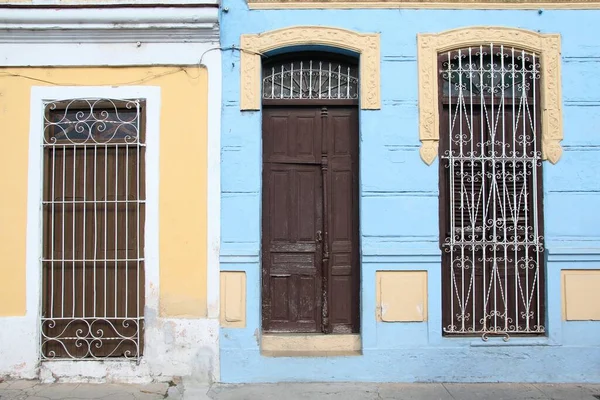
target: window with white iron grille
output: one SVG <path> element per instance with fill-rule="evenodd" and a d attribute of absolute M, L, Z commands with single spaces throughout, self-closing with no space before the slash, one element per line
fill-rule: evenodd
<path fill-rule="evenodd" d="M 438 57 L 440 116 L 440 243 L 443 255 L 443 331 L 445 335 L 481 335 L 485 341 L 489 335 L 502 335 L 506 341 L 512 335 L 544 334 L 544 285 L 540 81 L 540 59 L 538 54 L 507 46 L 488 44 L 441 53 Z"/>
<path fill-rule="evenodd" d="M 287 60 L 279 57 L 276 62 L 268 62 L 263 66 L 262 93 L 263 100 L 358 100 L 358 65 L 349 58 L 328 54 L 325 59 L 321 53 L 307 53 L 299 55 L 294 54 L 294 58 Z"/>
<path fill-rule="evenodd" d="M 43 193 L 42 197 L 43 223 L 41 359 L 74 359 L 91 360 L 118 357 L 138 360 L 142 353 L 144 293 L 145 145 L 143 118 L 143 103 L 135 99 L 87 99 L 47 102 L 44 109 L 43 156 Z"/>

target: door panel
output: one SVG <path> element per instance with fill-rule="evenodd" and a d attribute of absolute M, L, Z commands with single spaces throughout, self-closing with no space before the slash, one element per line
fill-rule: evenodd
<path fill-rule="evenodd" d="M 358 125 L 357 110 L 352 108 L 266 108 L 263 113 L 263 235 L 262 240 L 263 330 L 273 332 L 358 332 L 359 320 L 358 198 Z"/>
<path fill-rule="evenodd" d="M 329 259 L 328 278 L 329 287 L 328 294 L 330 332 L 339 333 L 359 332 L 359 279 L 358 204 L 358 111 L 354 108 L 329 108 L 327 121 L 329 190 L 328 231 L 330 255 Z"/>
<path fill-rule="evenodd" d="M 312 108 L 270 108 L 263 110 L 263 122 L 264 162 L 295 163 L 320 163 L 321 155 L 321 123 L 320 110 Z"/>
<path fill-rule="evenodd" d="M 274 163 L 264 165 L 263 228 L 263 329 L 270 331 L 297 332 L 316 332 L 320 330 L 321 322 L 320 298 L 321 294 L 321 268 L 320 245 L 316 241 L 317 231 L 322 224 L 322 202 L 321 171 L 318 165 L 285 164 Z"/>

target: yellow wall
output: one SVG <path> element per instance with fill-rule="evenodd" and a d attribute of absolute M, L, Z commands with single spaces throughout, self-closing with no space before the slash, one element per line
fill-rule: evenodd
<path fill-rule="evenodd" d="M 0 251 L 0 316 L 20 316 L 26 313 L 26 281 L 25 277 L 27 189 L 30 106 L 30 86 L 48 86 L 42 80 L 66 86 L 123 85 L 124 84 L 161 86 L 160 166 L 160 314 L 164 316 L 199 317 L 206 316 L 206 243 L 207 131 L 208 79 L 206 69 L 195 66 L 183 68 L 177 67 L 83 68 L 0 68 L 0 135 L 2 142 L 0 149 Z"/>

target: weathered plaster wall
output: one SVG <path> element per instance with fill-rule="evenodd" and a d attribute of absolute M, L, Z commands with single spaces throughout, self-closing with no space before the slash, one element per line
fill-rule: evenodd
<path fill-rule="evenodd" d="M 138 367 L 132 362 L 49 362 L 43 364 L 41 376 L 48 379 L 53 374 L 70 379 L 146 380 L 152 377 L 165 380 L 175 375 L 196 374 L 205 379 L 212 379 L 218 365 L 217 350 L 217 318 L 207 319 L 207 218 L 208 73 L 205 67 L 196 66 L 168 67 L 84 68 L 0 68 L 0 120 L 4 141 L 0 154 L 1 180 L 6 188 L 0 198 L 0 252 L 3 256 L 0 270 L 0 373 L 23 377 L 33 377 L 38 373 L 39 317 L 39 282 L 34 271 L 26 270 L 26 263 L 33 259 L 34 268 L 38 256 L 26 243 L 27 228 L 28 188 L 31 175 L 28 153 L 30 146 L 30 121 L 37 117 L 31 115 L 30 101 L 33 86 L 40 87 L 83 86 L 125 87 L 139 84 L 157 89 L 158 98 L 149 99 L 149 115 L 148 132 L 161 133 L 150 146 L 157 157 L 148 168 L 158 170 L 147 187 L 159 185 L 156 199 L 148 188 L 148 205 L 152 201 L 160 212 L 156 218 L 149 215 L 146 236 L 155 235 L 159 241 L 147 241 L 147 256 L 146 323 L 144 359 Z M 150 250 L 160 258 L 150 260 Z M 40 229 L 35 221 L 28 226 Z"/>
<path fill-rule="evenodd" d="M 228 382 L 324 380 L 409 381 L 567 381 L 600 382 L 600 321 L 562 321 L 561 269 L 600 269 L 600 216 L 595 210 L 600 202 L 600 133 L 597 128 L 600 123 L 600 77 L 596 72 L 600 55 L 598 11 L 568 11 L 398 10 L 248 10 L 244 0 L 224 0 L 223 5 L 229 11 L 221 14 L 222 46 L 240 45 L 240 35 L 299 25 L 333 26 L 364 32 L 381 32 L 381 110 L 360 110 L 360 129 L 361 318 L 362 356 L 317 358 L 277 358 L 260 356 L 260 321 L 261 115 L 259 111 L 240 111 L 239 97 L 240 80 L 239 51 L 225 52 L 223 58 L 221 271 L 245 271 L 247 280 L 246 328 L 222 328 L 220 338 L 221 380 Z M 508 26 L 562 35 L 562 79 L 564 134 L 562 159 L 555 165 L 544 163 L 544 194 L 547 271 L 547 338 L 513 338 L 507 343 L 495 338 L 485 342 L 478 338 L 443 338 L 441 334 L 441 278 L 438 239 L 438 163 L 428 166 L 419 158 L 417 63 L 417 33 L 436 32 L 473 25 Z M 376 271 L 419 270 L 427 272 L 428 316 L 425 322 L 376 322 Z"/>

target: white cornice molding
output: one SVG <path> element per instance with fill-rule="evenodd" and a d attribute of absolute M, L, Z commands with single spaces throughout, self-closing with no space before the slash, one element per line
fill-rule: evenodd
<path fill-rule="evenodd" d="M 132 7 L 98 8 L 0 8 L 0 43 L 61 43 L 65 42 L 86 43 L 159 42 L 187 42 L 218 41 L 219 34 L 218 23 L 218 7 L 186 7 L 180 8 L 164 6 L 138 8 Z"/>
<path fill-rule="evenodd" d="M 136 7 L 90 8 L 0 8 L 0 29 L 67 29 L 90 28 L 94 29 L 103 28 L 109 29 L 120 28 L 146 28 L 150 27 L 179 28 L 187 27 L 192 28 L 211 26 L 218 22 L 218 7 L 182 7 L 182 8 L 158 6 L 140 8 Z"/>
<path fill-rule="evenodd" d="M 8 5 L 11 6 L 27 7 L 48 6 L 74 7 L 83 6 L 87 7 L 92 6 L 103 6 L 112 5 L 127 6 L 148 5 L 165 6 L 198 5 L 215 5 L 219 4 L 219 0 L 31 0 L 29 1 L 17 0 L 15 1 L 6 1 L 0 4 L 0 7 Z"/>

